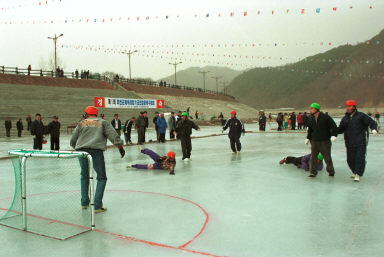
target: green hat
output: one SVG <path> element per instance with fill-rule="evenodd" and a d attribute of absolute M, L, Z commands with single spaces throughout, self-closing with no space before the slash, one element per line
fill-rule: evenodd
<path fill-rule="evenodd" d="M 187 112 L 183 112 L 182 115 L 183 116 L 184 116 L 188 117 L 188 113 Z"/>
<path fill-rule="evenodd" d="M 316 103 L 312 103 L 310 107 L 313 108 L 320 110 L 320 104 Z"/>
<path fill-rule="evenodd" d="M 323 157 L 321 153 L 319 153 L 318 156 L 318 160 L 323 161 L 324 158 Z"/>

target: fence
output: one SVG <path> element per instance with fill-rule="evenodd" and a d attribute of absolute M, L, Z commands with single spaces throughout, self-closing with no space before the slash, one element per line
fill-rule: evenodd
<path fill-rule="evenodd" d="M 221 95 L 233 98 L 235 97 L 228 95 L 225 91 L 221 92 L 199 88 L 190 87 L 181 85 L 167 84 L 166 82 L 160 83 L 155 81 L 142 79 L 130 79 L 120 78 L 116 76 L 113 79 L 107 76 L 96 73 L 89 73 L 88 76 L 83 77 L 81 72 L 64 72 L 58 75 L 56 71 L 45 71 L 41 69 L 40 70 L 26 69 L 15 67 L 10 67 L 0 66 L 0 73 L 5 74 L 27 75 L 29 76 L 52 77 L 61 77 L 73 79 L 83 79 L 100 80 L 105 81 L 114 86 L 114 87 L 118 87 L 117 83 L 130 83 L 148 86 L 157 87 L 162 87 L 175 89 L 195 91 L 197 92 L 213 94 Z"/>

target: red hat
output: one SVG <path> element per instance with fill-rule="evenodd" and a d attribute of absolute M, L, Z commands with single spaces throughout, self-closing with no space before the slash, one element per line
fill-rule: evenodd
<path fill-rule="evenodd" d="M 236 115 L 238 113 L 235 111 L 231 111 L 230 115 L 231 114 Z"/>
<path fill-rule="evenodd" d="M 96 107 L 92 106 L 88 106 L 85 110 L 85 113 L 89 115 L 98 115 L 98 109 Z"/>
<path fill-rule="evenodd" d="M 350 100 L 346 101 L 346 106 L 357 106 L 357 103 L 353 100 Z"/>
<path fill-rule="evenodd" d="M 176 152 L 171 151 L 167 153 L 167 156 L 171 158 L 175 159 L 176 154 L 174 153 Z"/>

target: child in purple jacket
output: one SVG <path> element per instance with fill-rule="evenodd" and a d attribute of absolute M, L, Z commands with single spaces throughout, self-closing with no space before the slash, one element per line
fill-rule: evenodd
<path fill-rule="evenodd" d="M 286 163 L 287 164 L 293 164 L 299 168 L 309 171 L 310 169 L 310 164 L 311 154 L 307 154 L 307 155 L 299 157 L 295 157 L 289 156 L 281 160 L 279 163 L 282 164 Z M 317 170 L 320 171 L 323 169 L 323 157 L 320 152 L 319 155 L 317 157 L 318 162 L 317 163 Z"/>

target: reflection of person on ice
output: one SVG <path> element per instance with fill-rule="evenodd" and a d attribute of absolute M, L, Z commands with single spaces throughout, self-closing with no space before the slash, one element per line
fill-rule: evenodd
<path fill-rule="evenodd" d="M 175 152 L 171 151 L 167 153 L 167 156 L 165 156 L 161 157 L 160 155 L 149 149 L 145 148 L 145 149 L 141 150 L 141 153 L 145 154 L 152 158 L 155 162 L 156 163 L 150 164 L 136 164 L 132 165 L 130 164 L 126 167 L 128 168 L 145 169 L 149 169 L 150 170 L 155 169 L 170 170 L 170 175 L 175 175 L 174 171 L 176 164 L 175 156 Z"/>
<path fill-rule="evenodd" d="M 377 134 L 377 123 L 371 118 L 367 114 L 357 111 L 357 105 L 354 100 L 350 100 L 346 102 L 346 114 L 343 119 L 342 119 L 338 128 L 338 133 L 340 134 L 344 133 L 345 144 L 347 151 L 347 162 L 353 174 L 351 177 L 357 182 L 360 182 L 360 177 L 364 174 L 366 162 L 366 155 L 369 132 L 367 128 L 371 129 L 373 134 Z"/>
<path fill-rule="evenodd" d="M 231 117 L 225 124 L 223 128 L 223 133 L 229 127 L 229 131 L 228 136 L 230 140 L 230 143 L 233 154 L 237 154 L 236 153 L 240 154 L 242 146 L 241 145 L 240 138 L 242 134 L 244 137 L 245 131 L 244 126 L 242 122 L 236 117 L 236 111 L 233 111 L 230 113 Z"/>
<path fill-rule="evenodd" d="M 310 170 L 311 154 L 308 154 L 300 157 L 296 157 L 288 156 L 280 161 L 280 164 L 293 164 L 299 168 L 306 170 L 304 171 L 308 171 Z M 323 157 L 320 152 L 317 157 L 317 171 L 321 171 L 323 168 Z"/>

